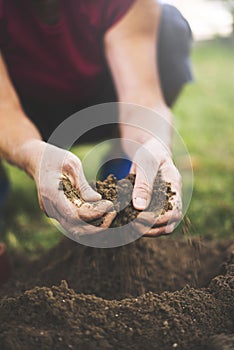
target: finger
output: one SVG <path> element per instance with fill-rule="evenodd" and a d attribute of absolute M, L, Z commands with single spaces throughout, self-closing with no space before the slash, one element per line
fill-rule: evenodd
<path fill-rule="evenodd" d="M 129 173 L 132 174 L 136 174 L 136 167 L 135 163 L 132 163 Z"/>
<path fill-rule="evenodd" d="M 167 235 L 173 232 L 173 231 L 176 226 L 177 222 L 170 223 L 169 225 L 165 225 L 160 227 L 151 227 L 144 224 L 141 222 L 135 221 L 132 223 L 132 227 L 133 229 L 138 231 L 142 236 L 149 237 L 154 237 L 158 236 Z"/>
<path fill-rule="evenodd" d="M 91 188 L 91 187 L 88 183 L 84 175 L 83 170 L 82 170 L 79 176 L 79 181 L 78 188 L 81 195 L 81 196 L 85 201 L 90 202 L 100 201 L 102 198 L 102 196 Z"/>
<path fill-rule="evenodd" d="M 85 221 L 91 221 L 95 219 L 101 218 L 104 214 L 110 211 L 113 207 L 113 203 L 107 200 L 103 200 L 93 203 L 85 203 L 79 208 L 78 209 L 79 218 Z"/>
<path fill-rule="evenodd" d="M 149 229 L 149 231 L 145 234 L 143 235 L 146 237 L 158 237 L 163 235 L 167 235 L 171 234 L 174 230 L 176 225 L 176 223 L 172 223 L 172 224 L 164 226 L 157 228 L 153 228 Z"/>
<path fill-rule="evenodd" d="M 182 216 L 181 212 L 180 212 L 176 210 L 172 210 L 171 212 L 168 212 L 159 217 L 155 222 L 153 226 L 156 227 L 162 226 L 168 224 L 170 222 L 177 222 L 181 220 Z"/>
<path fill-rule="evenodd" d="M 113 209 L 113 203 L 107 200 L 103 200 L 95 202 L 87 202 L 83 203 L 78 207 L 68 199 L 66 197 L 64 193 L 60 191 L 57 198 L 57 204 L 55 207 L 57 214 L 55 218 L 59 221 L 61 221 L 61 217 L 66 219 L 66 221 L 69 221 L 71 226 L 73 226 L 81 222 L 83 223 L 86 222 L 91 221 L 95 219 L 101 218 L 105 214 Z"/>
<path fill-rule="evenodd" d="M 73 203 L 68 199 L 63 191 L 57 191 L 57 195 L 55 200 L 54 198 L 53 202 L 54 218 L 60 222 L 63 219 L 68 222 L 69 222 L 74 225 L 76 223 L 80 221 L 79 214 L 79 208 L 75 205 L 77 204 Z"/>
<path fill-rule="evenodd" d="M 160 217 L 160 213 L 151 212 L 147 211 L 144 211 L 137 215 L 137 221 L 138 221 L 148 226 L 152 227 L 156 221 Z"/>
<path fill-rule="evenodd" d="M 100 226 L 104 229 L 108 228 L 108 226 L 109 228 L 111 224 L 115 218 L 117 214 L 117 212 L 116 211 L 112 211 L 108 213 L 104 216 L 102 225 Z"/>
<path fill-rule="evenodd" d="M 139 222 L 135 220 L 136 221 L 134 221 L 129 224 L 131 228 L 134 232 L 136 231 L 140 233 L 141 236 L 145 235 L 146 234 L 147 234 L 151 227 L 148 226 L 143 224 L 144 223 Z"/>
<path fill-rule="evenodd" d="M 60 221 L 60 223 L 64 230 L 68 232 L 71 236 L 72 234 L 73 239 L 78 240 L 80 236 L 85 235 L 92 235 L 97 234 L 103 231 L 105 229 L 104 228 L 91 225 L 83 221 L 79 221 L 75 224 L 77 225 L 73 225 L 64 218 Z"/>
<path fill-rule="evenodd" d="M 166 224 L 169 225 L 170 223 L 177 222 L 181 221 L 183 216 L 182 211 L 182 199 L 178 190 L 175 195 L 172 197 L 171 202 L 172 206 L 172 210 L 170 210 L 164 214 L 155 221 L 155 226 L 161 226 Z"/>
<path fill-rule="evenodd" d="M 38 200 L 40 208 L 44 213 L 45 215 L 49 217 L 48 213 L 47 212 L 41 196 L 39 192 L 38 194 Z"/>
<path fill-rule="evenodd" d="M 136 175 L 135 184 L 134 186 L 132 198 L 134 207 L 139 210 L 145 210 L 148 206 L 150 203 L 155 177 L 158 171 L 158 166 L 152 165 L 152 160 L 146 158 L 145 159 L 143 158 L 140 166 L 136 164 Z"/>
<path fill-rule="evenodd" d="M 146 212 L 146 211 L 139 214 L 137 218 L 138 221 L 146 225 L 148 225 L 152 227 L 158 227 L 166 225 L 169 222 L 176 222 L 181 220 L 182 216 L 180 211 L 176 210 L 171 210 L 173 211 L 169 211 L 164 214 L 157 215 L 157 213 L 150 212 Z"/>
<path fill-rule="evenodd" d="M 101 195 L 92 189 L 90 185 L 88 183 L 85 177 L 80 159 L 73 155 L 71 156 L 70 154 L 69 162 L 65 163 L 63 167 L 63 171 L 66 172 L 66 173 L 69 178 L 72 177 L 73 182 L 72 180 L 73 185 L 77 188 L 83 200 L 92 202 L 95 201 L 101 200 Z"/>
<path fill-rule="evenodd" d="M 74 239 L 78 239 L 79 235 L 90 234 L 101 232 L 104 229 L 88 224 L 85 220 L 81 219 L 79 214 L 81 207 L 79 208 L 68 199 L 66 197 L 63 193 L 60 192 L 58 198 L 58 204 L 55 208 L 56 213 L 56 219 L 61 225 L 69 234 L 73 236 Z"/>
<path fill-rule="evenodd" d="M 167 181 L 171 183 L 173 188 L 171 189 L 174 191 L 178 192 L 180 196 L 181 192 L 182 182 L 182 180 L 181 176 L 178 170 L 171 159 L 164 163 L 163 163 L 160 169 L 163 177 L 165 181 Z"/>
<path fill-rule="evenodd" d="M 44 213 L 50 218 L 57 219 L 58 213 L 57 208 L 56 210 L 56 205 L 53 204 L 51 200 L 47 198 L 42 198 L 44 199 L 40 199 L 40 206 Z"/>

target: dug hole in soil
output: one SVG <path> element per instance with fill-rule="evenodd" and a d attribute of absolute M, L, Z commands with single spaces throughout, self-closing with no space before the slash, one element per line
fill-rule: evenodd
<path fill-rule="evenodd" d="M 143 238 L 131 244 L 122 247 L 110 249 L 101 249 L 82 246 L 66 238 L 50 251 L 45 253 L 37 260 L 32 262 L 16 255 L 12 261 L 14 274 L 8 283 L 0 289 L 0 350 L 36 350 L 59 349 L 96 350 L 100 349 L 147 350 L 153 349 L 234 350 L 234 243 L 229 241 L 204 240 L 185 237 L 164 237 L 155 239 Z"/>

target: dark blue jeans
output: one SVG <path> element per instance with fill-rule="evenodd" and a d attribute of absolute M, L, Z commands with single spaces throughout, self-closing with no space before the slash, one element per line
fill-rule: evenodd
<path fill-rule="evenodd" d="M 168 106 L 172 106 L 179 94 L 183 86 L 188 82 L 193 80 L 193 77 L 190 59 L 190 54 L 192 38 L 191 28 L 186 20 L 176 8 L 165 3 L 162 7 L 162 13 L 159 31 L 158 50 L 158 65 L 162 89 L 163 91 L 164 97 Z"/>

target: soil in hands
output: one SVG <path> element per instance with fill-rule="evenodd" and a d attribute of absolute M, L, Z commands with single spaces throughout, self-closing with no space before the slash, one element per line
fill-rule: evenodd
<path fill-rule="evenodd" d="M 132 192 L 135 181 L 135 175 L 129 174 L 126 178 L 118 181 L 113 175 L 109 175 L 105 181 L 96 181 L 96 191 L 102 195 L 102 199 L 113 201 L 114 206 L 113 210 L 116 210 L 117 214 L 116 218 L 112 221 L 111 227 L 117 227 L 125 225 L 129 223 L 135 219 L 141 211 L 134 208 L 132 202 Z M 154 213 L 156 218 L 160 215 L 165 213 L 173 208 L 172 200 L 175 193 L 172 191 L 170 183 L 163 180 L 160 173 L 159 173 L 155 180 L 151 202 L 147 210 Z M 80 195 L 78 190 L 72 185 L 68 177 L 64 177 L 60 186 L 63 190 L 66 196 L 70 201 L 79 206 L 84 202 Z M 102 222 L 102 218 L 91 222 L 94 226 L 100 226 Z"/>

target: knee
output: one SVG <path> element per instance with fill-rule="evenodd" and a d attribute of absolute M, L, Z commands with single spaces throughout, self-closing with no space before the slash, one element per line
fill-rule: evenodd
<path fill-rule="evenodd" d="M 184 84 L 194 79 L 193 77 L 190 60 L 189 58 L 192 38 L 191 30 L 189 24 L 179 11 L 174 7 L 167 4 L 162 5 L 162 10 L 159 30 L 158 43 L 158 66 L 162 89 L 167 106 L 172 106 L 179 94 Z"/>
<path fill-rule="evenodd" d="M 184 55 L 189 55 L 192 39 L 192 32 L 189 24 L 178 9 L 168 4 L 163 4 L 162 9 L 160 25 L 159 29 L 161 42 L 160 45 L 162 45 L 175 54 L 175 52 L 180 52 Z"/>

